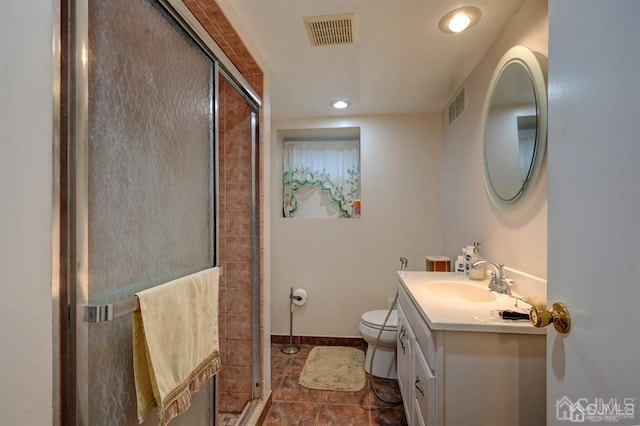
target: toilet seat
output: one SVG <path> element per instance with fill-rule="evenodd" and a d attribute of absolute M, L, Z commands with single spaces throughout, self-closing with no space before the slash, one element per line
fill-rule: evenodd
<path fill-rule="evenodd" d="M 385 319 L 388 313 L 388 310 L 376 310 L 372 311 L 366 312 L 361 316 L 361 322 L 368 327 L 378 330 L 380 330 Z M 398 322 L 397 311 L 393 310 L 390 315 L 388 320 L 384 328 L 384 331 L 396 331 Z"/>

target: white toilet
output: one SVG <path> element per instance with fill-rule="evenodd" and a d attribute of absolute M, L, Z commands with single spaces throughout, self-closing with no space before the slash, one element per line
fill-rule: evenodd
<path fill-rule="evenodd" d="M 377 310 L 366 312 L 362 314 L 359 329 L 361 335 L 368 345 L 365 362 L 365 371 L 377 377 L 391 379 L 397 379 L 396 362 L 396 340 L 398 317 L 395 308 L 390 315 L 382 333 L 375 353 L 373 365 L 370 372 L 370 363 L 374 347 L 375 347 L 378 335 L 389 310 Z"/>

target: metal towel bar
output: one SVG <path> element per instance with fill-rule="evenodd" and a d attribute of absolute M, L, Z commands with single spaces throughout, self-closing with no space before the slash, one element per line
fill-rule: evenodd
<path fill-rule="evenodd" d="M 137 296 L 132 296 L 130 298 L 109 304 L 99 305 L 86 305 L 86 315 L 85 322 L 104 322 L 111 321 L 117 318 L 131 313 L 140 309 L 139 302 Z M 220 275 L 222 275 L 222 266 L 217 266 L 220 271 Z"/>
<path fill-rule="evenodd" d="M 113 320 L 117 318 L 133 312 L 139 310 L 139 302 L 136 296 L 129 297 L 130 298 L 110 304 L 98 305 L 86 305 L 86 322 L 104 322 Z"/>

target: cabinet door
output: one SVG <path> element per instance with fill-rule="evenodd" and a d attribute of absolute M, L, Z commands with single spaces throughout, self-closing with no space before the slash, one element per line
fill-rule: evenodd
<path fill-rule="evenodd" d="M 415 424 L 431 426 L 437 425 L 437 411 L 436 378 L 421 350 L 417 346 L 414 350 L 415 370 L 414 380 L 413 384 L 414 388 L 414 414 Z"/>
<path fill-rule="evenodd" d="M 398 382 L 408 423 L 413 424 L 412 418 L 413 416 L 413 402 L 414 398 L 413 393 L 414 364 L 413 355 L 415 337 L 400 305 L 399 304 L 398 309 L 397 360 L 397 366 Z"/>

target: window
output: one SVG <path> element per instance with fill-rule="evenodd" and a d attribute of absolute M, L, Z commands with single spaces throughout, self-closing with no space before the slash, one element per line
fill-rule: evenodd
<path fill-rule="evenodd" d="M 285 138 L 283 144 L 283 212 L 285 217 L 335 217 L 350 218 L 359 216 L 360 182 L 360 165 L 359 128 L 356 135 L 336 135 L 321 137 L 299 136 Z M 351 127 L 349 133 L 354 133 Z"/>

